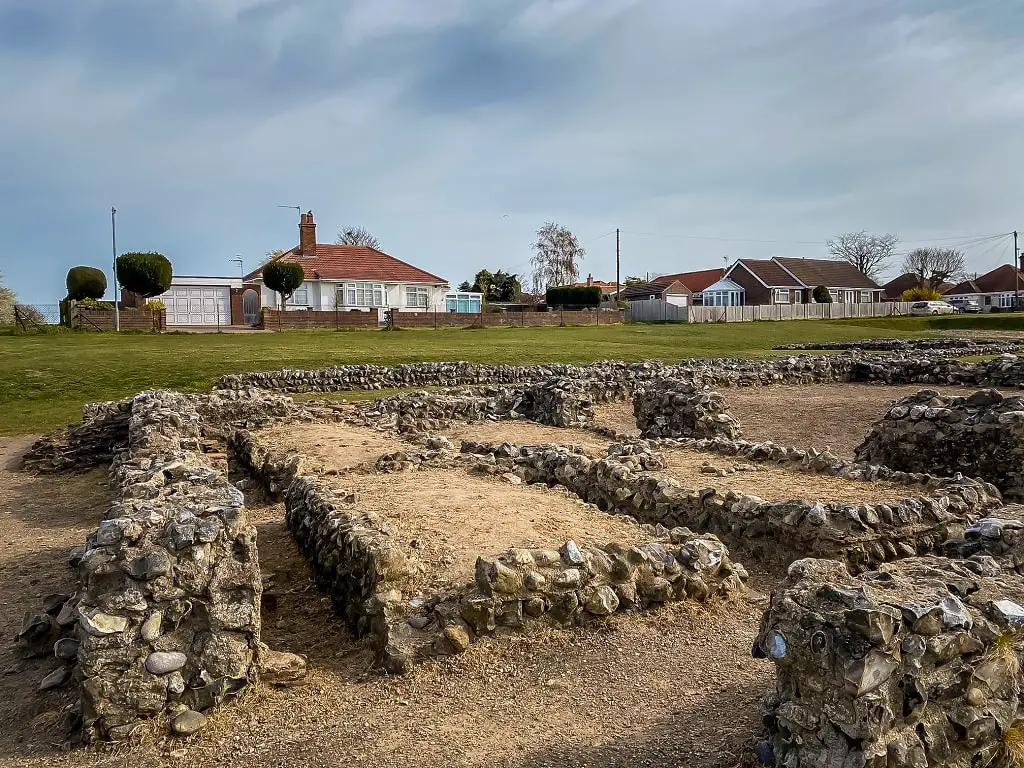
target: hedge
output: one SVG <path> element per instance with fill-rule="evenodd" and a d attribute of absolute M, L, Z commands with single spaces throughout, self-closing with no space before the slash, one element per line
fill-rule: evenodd
<path fill-rule="evenodd" d="M 601 302 L 601 288 L 597 286 L 566 286 L 548 288 L 546 292 L 546 305 L 551 306 L 566 306 L 599 307 Z"/>

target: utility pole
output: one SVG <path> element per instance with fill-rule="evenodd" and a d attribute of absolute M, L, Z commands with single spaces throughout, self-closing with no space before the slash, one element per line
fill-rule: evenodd
<path fill-rule="evenodd" d="M 1015 288 L 1014 311 L 1020 311 L 1020 263 L 1018 245 L 1018 233 L 1015 229 L 1013 232 L 1014 244 L 1013 262 L 1015 270 Z"/>
<path fill-rule="evenodd" d="M 620 243 L 619 234 L 620 236 L 619 228 L 616 228 L 616 292 L 615 299 L 617 303 L 619 301 L 620 283 Z"/>
<path fill-rule="evenodd" d="M 113 259 L 112 264 L 113 276 L 114 306 L 115 319 L 114 330 L 119 332 L 119 316 L 118 293 L 117 267 L 116 264 L 117 255 L 116 242 L 116 208 L 111 206 L 112 242 L 112 249 Z"/>

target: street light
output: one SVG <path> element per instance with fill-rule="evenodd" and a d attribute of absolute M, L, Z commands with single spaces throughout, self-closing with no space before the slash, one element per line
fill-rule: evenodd
<path fill-rule="evenodd" d="M 119 332 L 119 318 L 118 297 L 117 292 L 118 286 L 116 261 L 117 257 L 116 240 L 116 208 L 112 206 L 111 211 L 112 241 L 112 249 L 113 259 L 112 263 L 113 281 L 115 324 L 114 322 L 114 330 Z"/>

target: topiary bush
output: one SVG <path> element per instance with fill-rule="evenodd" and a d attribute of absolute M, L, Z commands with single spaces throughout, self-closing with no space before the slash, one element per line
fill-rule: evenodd
<path fill-rule="evenodd" d="M 937 290 L 929 288 L 914 288 L 904 291 L 901 295 L 901 301 L 934 301 L 941 300 L 942 296 Z"/>
<path fill-rule="evenodd" d="M 263 280 L 265 285 L 272 290 L 276 291 L 281 297 L 281 304 L 282 308 L 289 297 L 301 286 L 304 279 L 304 270 L 300 264 L 280 261 L 273 261 L 263 266 Z"/>
<path fill-rule="evenodd" d="M 826 286 L 820 285 L 813 289 L 812 296 L 815 302 L 823 304 L 828 303 L 832 303 L 832 297 L 830 292 Z"/>
<path fill-rule="evenodd" d="M 67 297 L 77 301 L 87 299 L 100 300 L 106 291 L 107 285 L 105 274 L 99 269 L 88 266 L 75 266 L 69 270 L 66 277 Z"/>
<path fill-rule="evenodd" d="M 170 287 L 172 279 L 172 264 L 163 254 L 152 252 L 130 252 L 117 257 L 116 264 L 117 281 L 121 287 L 144 298 L 148 298 L 165 293 Z"/>

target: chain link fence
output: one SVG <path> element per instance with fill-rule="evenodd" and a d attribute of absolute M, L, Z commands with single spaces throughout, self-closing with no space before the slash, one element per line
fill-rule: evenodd
<path fill-rule="evenodd" d="M 40 329 L 46 326 L 59 325 L 61 320 L 60 304 L 34 304 L 14 303 L 11 318 L 4 318 L 8 325 L 12 325 L 23 331 L 28 331 L 34 329 Z"/>

